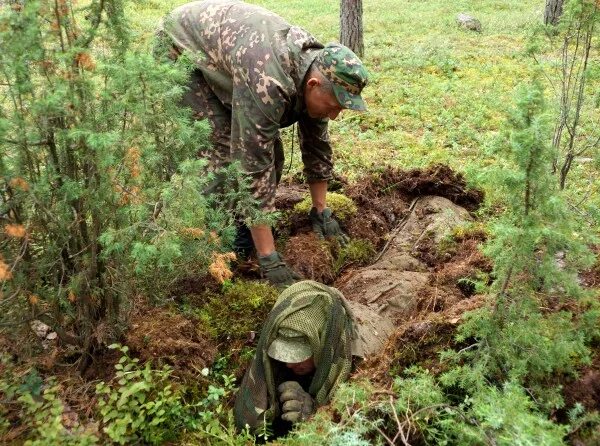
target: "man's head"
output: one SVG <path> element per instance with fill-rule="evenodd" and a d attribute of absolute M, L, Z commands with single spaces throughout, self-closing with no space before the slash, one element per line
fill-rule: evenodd
<path fill-rule="evenodd" d="M 326 118 L 335 119 L 344 108 L 360 111 L 366 110 L 366 106 L 360 94 L 368 80 L 368 75 L 361 61 L 349 48 L 337 43 L 330 43 L 320 52 L 311 66 L 305 81 L 304 98 L 307 112 L 311 118 Z"/>
<path fill-rule="evenodd" d="M 300 376 L 310 374 L 315 368 L 312 349 L 308 340 L 303 334 L 295 330 L 284 328 L 280 328 L 275 338 L 269 347 L 267 353 L 271 358 L 284 363 L 295 374 Z"/>

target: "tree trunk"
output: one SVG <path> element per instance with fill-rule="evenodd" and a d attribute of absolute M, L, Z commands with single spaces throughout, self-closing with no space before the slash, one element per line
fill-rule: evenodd
<path fill-rule="evenodd" d="M 340 9 L 340 42 L 344 45 L 348 47 L 360 57 L 363 57 L 364 53 L 363 32 L 363 27 L 362 14 L 363 16 L 362 0 L 341 0 Z"/>
<path fill-rule="evenodd" d="M 551 24 L 552 25 L 556 25 L 558 22 L 563 11 L 563 6 L 564 0 L 547 0 L 545 9 L 544 18 L 544 23 L 547 25 Z"/>

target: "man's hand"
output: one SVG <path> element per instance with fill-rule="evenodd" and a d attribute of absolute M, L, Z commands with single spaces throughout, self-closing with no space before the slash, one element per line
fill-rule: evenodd
<path fill-rule="evenodd" d="M 260 268 L 261 274 L 274 285 L 278 287 L 286 287 L 303 278 L 288 267 L 278 252 L 275 250 L 272 254 L 265 256 L 259 256 L 258 261 Z"/>
<path fill-rule="evenodd" d="M 282 416 L 280 417 L 284 420 L 294 423 L 305 420 L 313 414 L 315 410 L 315 406 L 313 398 L 306 392 L 302 388 L 298 382 L 294 381 L 287 381 L 278 386 L 279 400 L 281 404 Z"/>
<path fill-rule="evenodd" d="M 319 237 L 319 238 L 334 237 L 338 240 L 341 246 L 345 246 L 349 241 L 349 237 L 343 233 L 337 221 L 332 216 L 332 212 L 330 208 L 325 208 L 322 212 L 318 212 L 314 206 L 309 213 L 310 220 L 312 224 L 313 230 Z"/>

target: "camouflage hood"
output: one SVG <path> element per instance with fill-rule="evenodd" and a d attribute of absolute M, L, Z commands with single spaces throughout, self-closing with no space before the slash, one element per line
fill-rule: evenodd
<path fill-rule="evenodd" d="M 294 330 L 302 333 L 310 342 L 316 367 L 315 373 L 309 388 L 309 392 L 319 406 L 325 404 L 330 398 L 337 385 L 348 378 L 352 362 L 352 342 L 356 338 L 352 314 L 340 292 L 334 289 L 313 281 L 302 281 L 287 288 L 280 296 L 263 327 L 254 359 L 245 375 L 236 398 L 234 411 L 236 424 L 239 429 L 243 429 L 246 425 L 253 429 L 264 419 L 270 421 L 279 414 L 272 364 L 267 352 L 270 345 L 276 337 L 280 328 Z"/>

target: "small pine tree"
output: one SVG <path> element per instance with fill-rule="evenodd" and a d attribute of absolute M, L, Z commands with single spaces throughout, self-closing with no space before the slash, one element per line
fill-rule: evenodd
<path fill-rule="evenodd" d="M 477 339 L 479 348 L 464 355 L 472 360 L 469 367 L 475 374 L 464 374 L 458 380 L 472 379 L 470 383 L 463 382 L 464 386 L 484 383 L 490 378 L 497 382 L 507 381 L 525 383 L 541 397 L 538 402 L 560 406 L 560 400 L 555 393 L 544 390 L 542 383 L 552 372 L 572 372 L 578 361 L 587 359 L 586 332 L 576 329 L 571 313 L 541 311 L 551 306 L 551 300 L 582 297 L 583 293 L 578 284 L 577 270 L 591 261 L 585 241 L 577 232 L 577 226 L 552 176 L 553 148 L 549 143 L 550 135 L 542 87 L 538 80 L 520 87 L 517 93 L 516 106 L 510 115 L 498 155 L 501 167 L 486 172 L 486 177 L 505 200 L 505 211 L 491 224 L 490 239 L 484 249 L 486 254 L 493 259 L 496 280 L 492 286 L 496 298 L 493 306 L 472 314 L 460 330 L 459 340 Z"/>
<path fill-rule="evenodd" d="M 199 176 L 204 161 L 192 160 L 200 146 L 208 143 L 208 124 L 191 120 L 189 111 L 178 106 L 191 64 L 182 59 L 175 63 L 160 63 L 145 46 L 138 46 L 124 15 L 123 0 L 93 0 L 79 7 L 71 0 L 35 0 L 0 6 L 0 182 L 0 290 L 5 298 L 0 303 L 5 324 L 19 324 L 38 318 L 50 325 L 63 341 L 76 344 L 88 353 L 101 336 L 96 327 L 116 320 L 123 300 L 136 291 L 134 285 L 146 282 L 160 295 L 179 274 L 205 272 L 213 252 L 232 232 L 222 230 L 228 225 L 227 216 L 214 210 L 201 192 L 211 178 Z"/>

